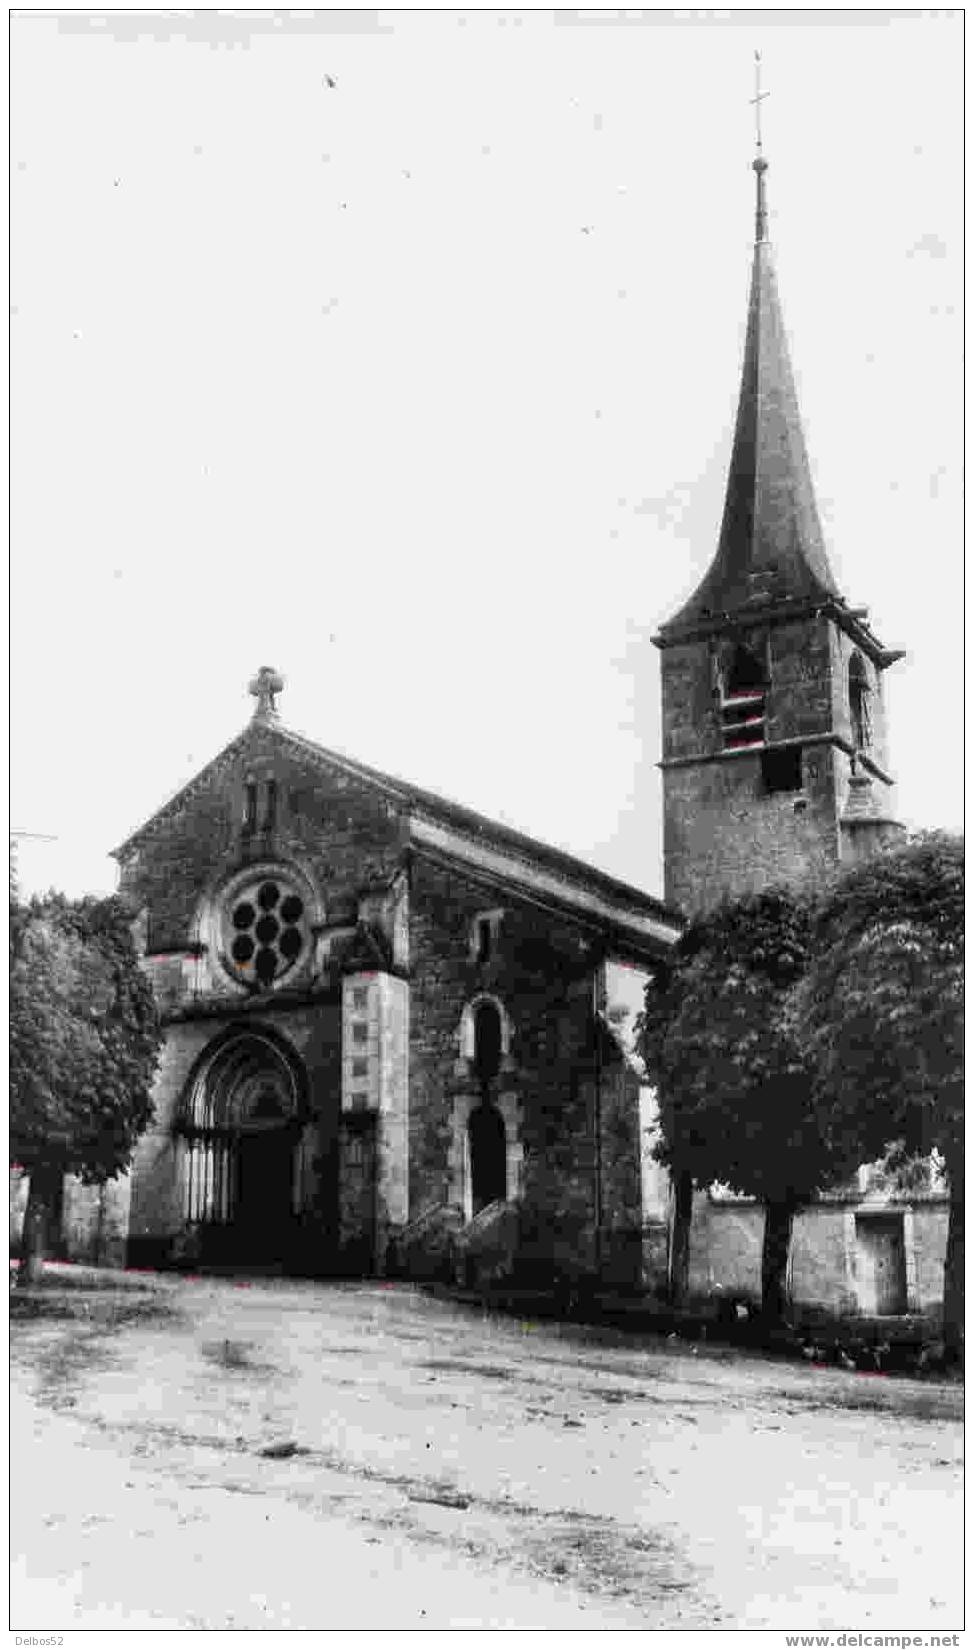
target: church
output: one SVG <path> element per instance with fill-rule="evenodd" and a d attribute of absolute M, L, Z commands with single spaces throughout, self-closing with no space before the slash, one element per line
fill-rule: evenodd
<path fill-rule="evenodd" d="M 695 595 L 660 627 L 665 899 L 655 898 L 527 836 L 290 731 L 278 705 L 284 678 L 262 665 L 250 685 L 255 708 L 242 733 L 117 850 L 121 892 L 138 914 L 136 932 L 166 1025 L 153 1124 L 138 1146 L 129 1178 L 102 1196 L 97 1220 L 106 1251 L 134 1266 L 269 1267 L 304 1276 L 509 1276 L 651 1290 L 665 1283 L 670 1196 L 664 1172 L 649 1162 L 647 1090 L 608 1004 L 613 966 L 649 972 L 678 938 L 685 918 L 730 894 L 814 878 L 868 854 L 896 833 L 883 692 L 883 673 L 898 659 L 839 590 L 823 543 L 767 236 L 766 161 L 757 155 L 754 259 L 737 416 L 717 552 Z M 947 1215 L 941 1187 L 905 1200 L 864 1171 L 858 1185 L 803 1212 L 795 1226 L 793 1296 L 841 1311 L 919 1312 L 939 1300 Z M 759 1292 L 761 1209 L 716 1189 L 696 1194 L 689 1275 L 692 1290 Z M 75 1246 L 91 1240 L 91 1195 L 75 1192 Z"/>
<path fill-rule="evenodd" d="M 605 1016 L 605 970 L 614 962 L 650 968 L 679 935 L 680 917 L 661 902 L 499 824 L 288 731 L 276 710 L 283 679 L 264 666 L 251 683 L 256 709 L 241 735 L 118 850 L 121 892 L 142 914 L 144 956 L 167 1026 L 152 1127 L 138 1146 L 131 1176 L 127 1253 L 131 1263 L 270 1266 L 314 1276 L 429 1270 L 451 1244 L 474 1260 L 480 1246 L 535 1269 L 639 1282 L 642 1238 L 638 1076 Z"/>

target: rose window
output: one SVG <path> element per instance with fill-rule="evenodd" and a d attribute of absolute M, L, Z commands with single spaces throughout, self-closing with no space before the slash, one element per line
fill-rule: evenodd
<path fill-rule="evenodd" d="M 308 935 L 306 900 L 283 876 L 266 875 L 259 880 L 236 887 L 227 903 L 225 920 L 226 950 L 231 970 L 237 978 L 254 987 L 268 989 L 290 971 L 305 952 Z"/>

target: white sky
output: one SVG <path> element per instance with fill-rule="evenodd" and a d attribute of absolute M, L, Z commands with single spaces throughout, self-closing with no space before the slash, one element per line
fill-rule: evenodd
<path fill-rule="evenodd" d="M 911 825 L 961 824 L 961 14 L 755 12 L 677 22 L 670 13 L 429 13 L 19 14 L 12 23 L 12 823 L 59 839 L 20 845 L 23 889 L 101 890 L 115 885 L 108 851 L 215 754 L 251 714 L 247 680 L 266 661 L 288 677 L 280 708 L 288 725 L 546 838 L 652 891 L 661 888 L 658 655 L 648 639 L 702 576 L 716 545 L 743 339 L 752 219 L 752 50 L 763 50 L 771 229 L 823 524 L 843 592 L 868 606 L 880 639 L 910 654 L 887 678 L 901 816 Z"/>

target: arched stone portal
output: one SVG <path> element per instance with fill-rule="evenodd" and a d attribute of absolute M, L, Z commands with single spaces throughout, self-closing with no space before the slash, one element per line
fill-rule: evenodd
<path fill-rule="evenodd" d="M 268 1035 L 248 1030 L 223 1041 L 202 1061 L 190 1083 L 175 1127 L 180 1146 L 184 1222 L 197 1239 L 194 1246 L 200 1259 L 218 1263 L 288 1268 L 304 1196 L 306 1137 L 305 1074 L 297 1058 Z"/>

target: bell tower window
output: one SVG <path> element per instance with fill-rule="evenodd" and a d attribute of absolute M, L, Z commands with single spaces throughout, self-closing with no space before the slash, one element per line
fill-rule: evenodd
<path fill-rule="evenodd" d="M 861 654 L 855 651 L 850 660 L 848 670 L 848 691 L 853 743 L 857 750 L 868 748 L 872 742 L 871 690 L 867 668 Z"/>
<path fill-rule="evenodd" d="M 768 682 L 765 668 L 755 653 L 740 642 L 735 647 L 721 687 L 720 702 L 722 741 L 725 749 L 736 749 L 763 745 L 765 738 L 765 704 Z"/>

